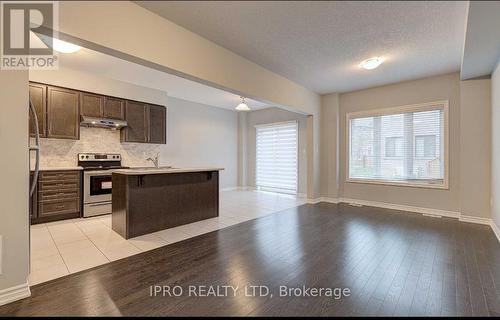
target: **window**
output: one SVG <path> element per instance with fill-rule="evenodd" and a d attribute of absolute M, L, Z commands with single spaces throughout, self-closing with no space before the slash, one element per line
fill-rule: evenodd
<path fill-rule="evenodd" d="M 256 185 L 257 189 L 292 194 L 297 194 L 298 166 L 298 122 L 287 122 L 256 126 Z"/>
<path fill-rule="evenodd" d="M 448 102 L 439 102 L 363 112 L 351 113 L 347 115 L 348 135 L 348 182 L 358 182 L 444 188 L 448 187 L 447 170 Z"/>

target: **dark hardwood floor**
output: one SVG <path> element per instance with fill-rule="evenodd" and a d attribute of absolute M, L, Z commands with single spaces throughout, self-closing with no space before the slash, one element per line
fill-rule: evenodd
<path fill-rule="evenodd" d="M 32 297 L 0 307 L 0 315 L 15 315 L 19 316 L 44 315 L 195 315 L 200 316 L 215 315 L 294 316 L 429 315 L 500 316 L 500 245 L 490 227 L 459 222 L 453 219 L 425 217 L 421 215 L 376 208 L 321 203 L 316 205 L 305 205 L 207 234 L 32 287 Z M 279 297 L 279 286 L 327 288 L 350 288 L 351 295 L 338 300 L 328 297 Z M 202 286 L 230 285 L 239 287 L 236 297 L 189 297 L 187 292 L 189 285 Z M 151 285 L 171 286 L 178 285 L 185 289 L 181 297 L 150 296 Z M 264 285 L 270 288 L 273 297 L 246 297 L 242 288 L 251 285 Z"/>

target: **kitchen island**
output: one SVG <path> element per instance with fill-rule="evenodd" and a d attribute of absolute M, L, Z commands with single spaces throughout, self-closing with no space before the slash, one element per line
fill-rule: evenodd
<path fill-rule="evenodd" d="M 223 168 L 187 168 L 183 169 L 173 168 L 150 168 L 146 169 L 127 169 L 115 170 L 112 175 L 112 229 L 126 239 L 206 219 L 217 217 L 219 213 L 219 172 Z"/>

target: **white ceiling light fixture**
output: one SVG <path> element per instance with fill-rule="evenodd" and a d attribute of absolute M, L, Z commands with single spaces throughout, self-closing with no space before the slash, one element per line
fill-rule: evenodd
<path fill-rule="evenodd" d="M 235 109 L 238 111 L 249 111 L 251 110 L 247 104 L 245 102 L 245 98 L 243 97 L 239 97 L 243 100 L 241 102 L 238 106 L 237 105 Z"/>
<path fill-rule="evenodd" d="M 367 70 L 371 70 L 376 68 L 381 65 L 384 61 L 385 60 L 381 57 L 373 57 L 363 61 L 360 63 L 360 67 L 365 69 Z"/>
<path fill-rule="evenodd" d="M 53 39 L 53 49 L 61 53 L 73 53 L 78 51 L 82 48 L 80 46 L 64 41 L 54 38 Z"/>

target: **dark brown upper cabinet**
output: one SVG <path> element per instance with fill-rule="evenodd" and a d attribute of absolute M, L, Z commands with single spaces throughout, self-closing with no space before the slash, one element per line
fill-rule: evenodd
<path fill-rule="evenodd" d="M 79 108 L 79 97 L 80 93 L 78 91 L 62 88 L 49 86 L 47 89 L 47 138 L 71 139 L 78 140 L 80 131 L 79 117 L 80 113 Z"/>
<path fill-rule="evenodd" d="M 84 92 L 80 92 L 80 99 L 81 115 L 86 116 L 98 118 L 105 118 L 121 120 L 125 120 L 125 100 L 117 98 L 111 97 L 90 93 Z"/>
<path fill-rule="evenodd" d="M 125 120 L 125 100 L 117 98 L 111 97 L 105 97 L 104 100 L 104 104 L 103 117 L 105 118 L 121 120 Z"/>
<path fill-rule="evenodd" d="M 162 106 L 150 105 L 144 103 L 131 101 L 126 101 L 125 116 L 128 126 L 122 130 L 121 141 L 124 142 L 151 143 L 158 144 L 166 144 L 166 108 Z"/>
<path fill-rule="evenodd" d="M 122 142 L 133 142 L 146 143 L 148 140 L 148 128 L 147 124 L 148 106 L 147 104 L 133 101 L 126 101 L 125 108 L 125 116 L 127 123 L 127 127 L 122 130 L 121 138 Z"/>
<path fill-rule="evenodd" d="M 166 144 L 166 108 L 162 106 L 149 105 L 149 138 L 148 142 L 158 144 Z"/>
<path fill-rule="evenodd" d="M 45 85 L 34 83 L 29 83 L 29 92 L 30 98 L 34 106 L 38 120 L 38 125 L 39 129 L 40 137 L 46 137 L 47 129 L 46 131 L 47 103 L 47 86 Z M 35 127 L 33 121 L 33 116 L 30 111 L 29 120 L 29 132 L 31 136 L 35 136 Z"/>
<path fill-rule="evenodd" d="M 80 92 L 80 101 L 81 115 L 91 117 L 95 117 L 97 118 L 102 117 L 104 106 L 104 98 L 103 96 L 85 92 Z"/>
<path fill-rule="evenodd" d="M 121 142 L 127 142 L 161 144 L 166 144 L 167 116 L 167 109 L 163 106 L 150 104 L 92 93 L 30 82 L 29 87 L 30 96 L 36 110 L 41 137 L 78 140 L 80 133 L 80 115 L 98 118 L 104 118 L 128 121 L 128 126 L 121 130 Z M 30 120 L 30 134 L 34 135 L 34 127 Z"/>

